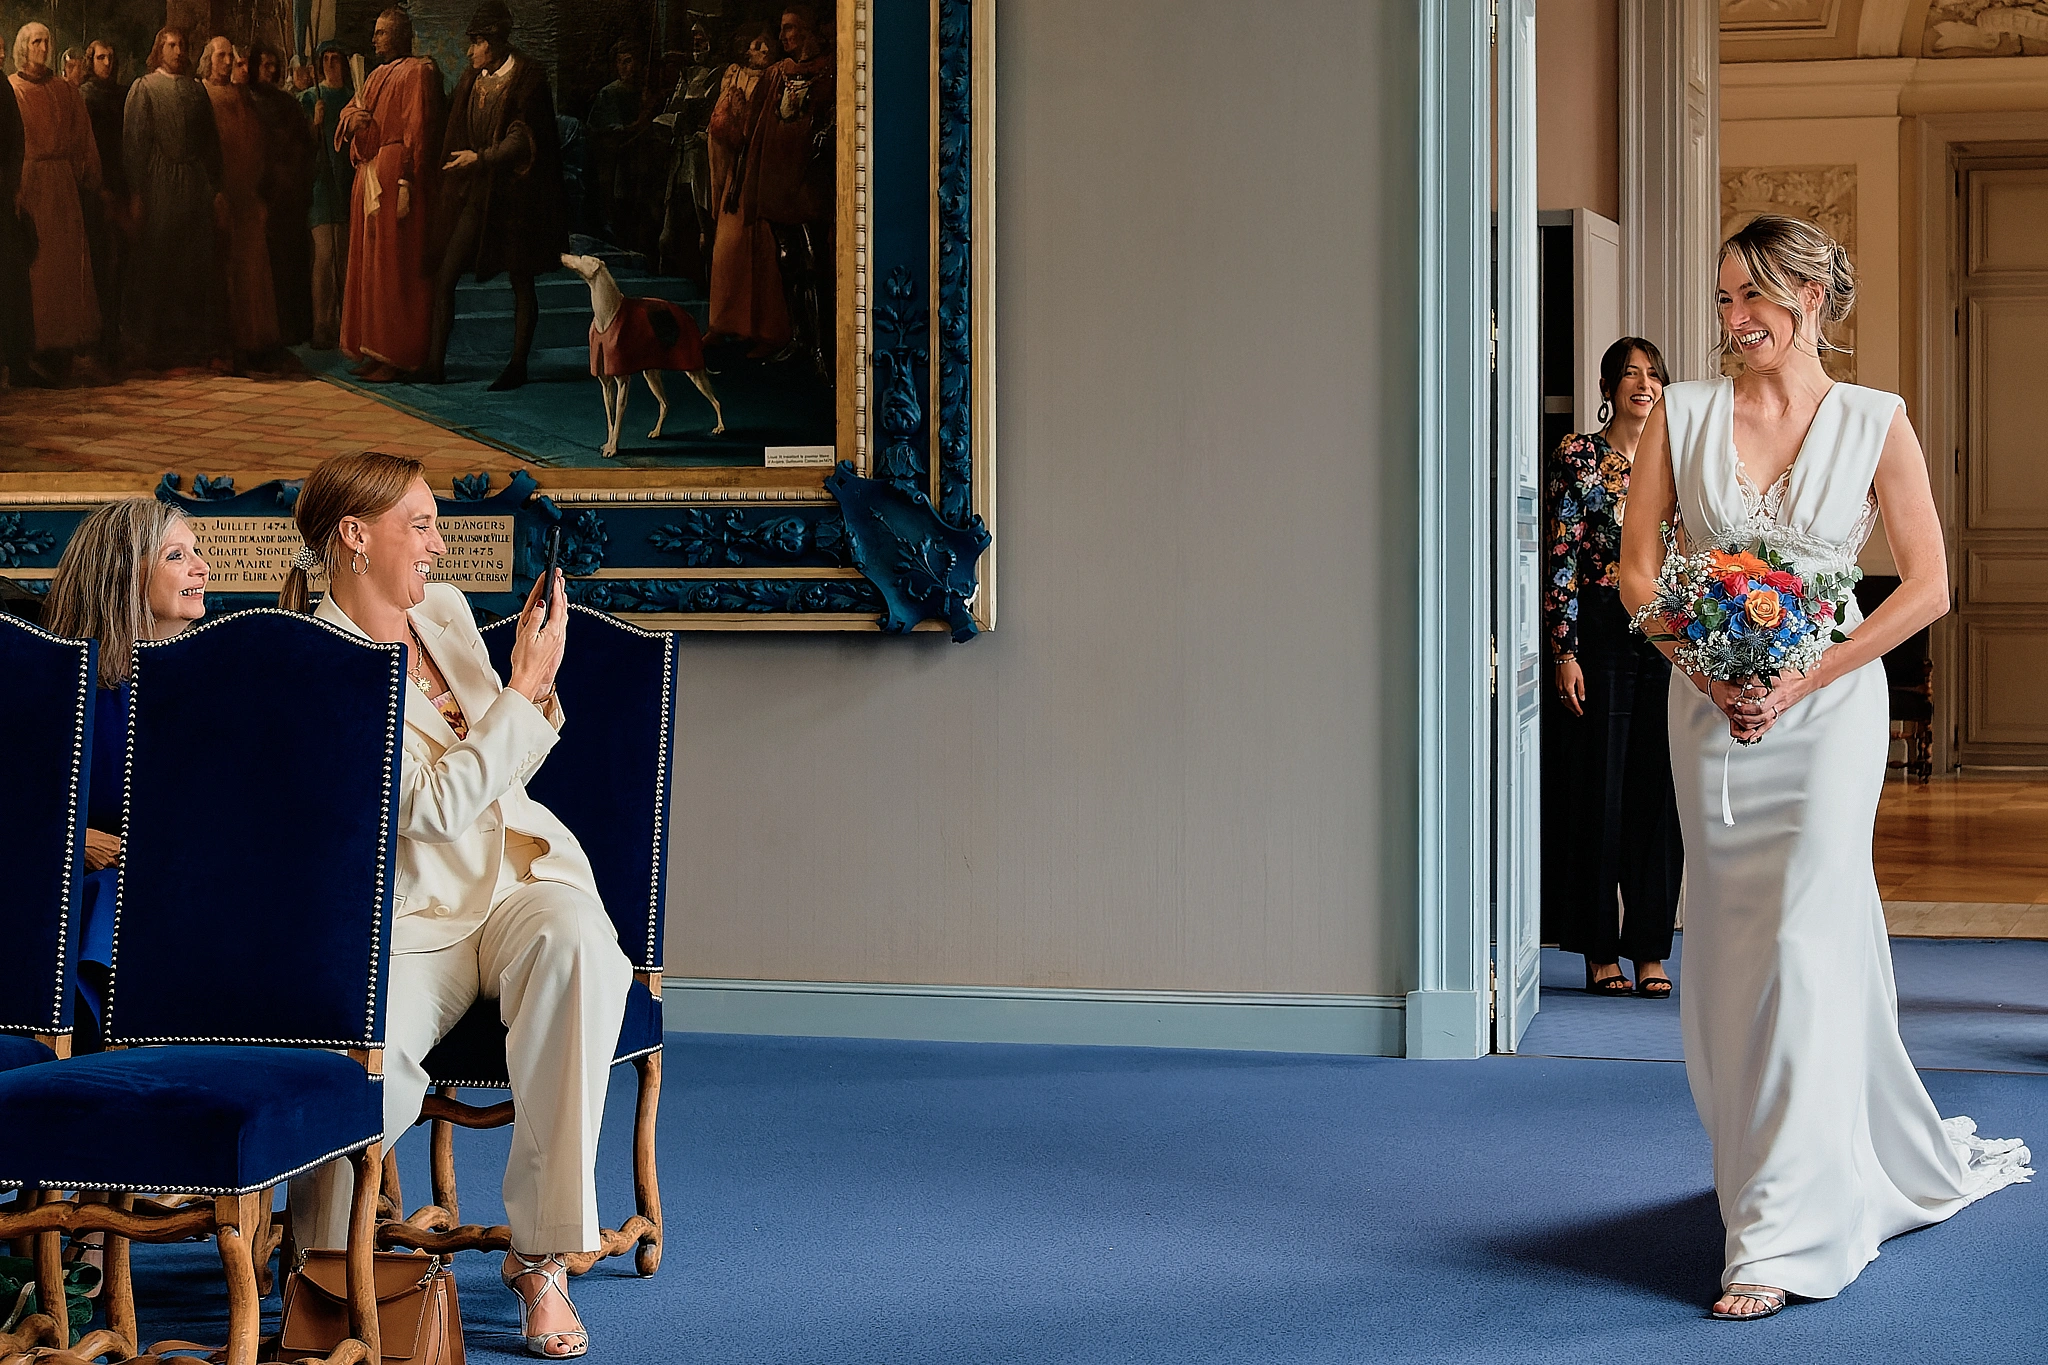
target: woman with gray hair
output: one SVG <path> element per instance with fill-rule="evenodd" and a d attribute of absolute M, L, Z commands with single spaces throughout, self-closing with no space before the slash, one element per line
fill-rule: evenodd
<path fill-rule="evenodd" d="M 1720 251 L 1718 301 L 1724 348 L 1741 362 L 1737 377 L 1668 385 L 1641 438 L 1622 543 L 1621 598 L 1633 614 L 1655 600 L 1670 526 L 1686 554 L 1729 553 L 1727 574 L 1743 574 L 1743 620 L 1768 629 L 1788 610 L 1780 593 L 1803 594 L 1802 576 L 1848 574 L 1881 512 L 1902 585 L 1865 620 L 1851 597 L 1831 643 L 1806 672 L 1789 668 L 1769 679 L 1710 679 L 1667 636 L 1660 646 L 1692 685 L 1670 688 L 1670 751 L 1687 862 L 1685 984 L 1679 1005 L 1688 1078 L 1713 1150 L 1713 1172 L 1726 1236 L 1717 1319 L 1751 1321 L 1778 1313 L 1793 1295 L 1826 1300 L 1851 1283 L 1889 1237 L 1948 1218 L 1975 1200 L 2031 1175 L 2021 1141 L 1980 1138 L 1971 1118 L 1941 1118 L 1901 1042 L 1887 932 L 1870 852 L 1888 745 L 1888 691 L 1880 656 L 1948 610 L 1947 559 L 1924 458 L 1898 395 L 1831 380 L 1820 358 L 1854 301 L 1855 277 L 1846 251 L 1811 223 L 1767 215 L 1730 237 Z"/>
<path fill-rule="evenodd" d="M 78 990 L 88 1042 L 96 1037 L 112 946 L 115 865 L 120 854 L 128 686 L 137 642 L 172 638 L 203 616 L 209 572 L 184 513 L 174 506 L 152 498 L 134 497 L 104 504 L 83 519 L 66 547 L 52 579 L 42 625 L 55 634 L 98 641 L 98 676 L 85 848 L 87 875 L 81 916 Z"/>

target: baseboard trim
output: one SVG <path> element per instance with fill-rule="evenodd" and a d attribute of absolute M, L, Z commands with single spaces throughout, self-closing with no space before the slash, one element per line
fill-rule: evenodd
<path fill-rule="evenodd" d="M 746 1034 L 853 1037 L 932 1041 L 1074 1044 L 1400 1056 L 1405 1042 L 1404 996 L 1221 993 L 750 980 L 667 977 L 664 982 L 665 1025 L 672 1030 Z"/>

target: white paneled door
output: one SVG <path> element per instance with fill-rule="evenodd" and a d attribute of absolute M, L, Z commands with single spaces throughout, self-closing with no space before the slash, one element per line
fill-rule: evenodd
<path fill-rule="evenodd" d="M 1536 187 L 1535 0 L 1497 0 L 1495 300 L 1493 574 L 1493 936 L 1495 1051 L 1514 1052 L 1538 1007 L 1540 979 L 1539 792 L 1541 481 Z"/>

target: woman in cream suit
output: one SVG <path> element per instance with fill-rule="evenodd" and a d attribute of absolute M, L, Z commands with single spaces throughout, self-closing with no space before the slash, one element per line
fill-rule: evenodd
<path fill-rule="evenodd" d="M 561 581 L 537 585 L 522 614 L 508 682 L 496 677 L 462 592 L 427 580 L 444 548 L 435 526 L 435 501 L 415 461 L 371 452 L 328 459 L 306 479 L 294 515 L 305 543 L 279 601 L 305 611 L 309 572 L 324 571 L 330 587 L 313 614 L 343 629 L 406 648 L 411 686 L 406 693 L 396 895 L 384 1058 L 386 1143 L 394 1142 L 416 1121 L 429 1083 L 423 1059 L 480 997 L 495 998 L 508 1031 L 507 1056 L 517 1121 L 503 1189 L 513 1245 L 501 1274 L 520 1302 L 527 1351 L 550 1359 L 584 1355 L 588 1338 L 566 1294 L 563 1254 L 599 1247 L 593 1170 L 608 1074 L 632 974 L 597 895 L 590 867 L 574 836 L 523 787 L 556 743 L 563 716 L 552 683 L 564 653 L 568 613 Z M 350 1187 L 347 1163 L 336 1162 L 294 1188 L 295 1226 L 302 1246 L 342 1246 L 345 1240 Z"/>

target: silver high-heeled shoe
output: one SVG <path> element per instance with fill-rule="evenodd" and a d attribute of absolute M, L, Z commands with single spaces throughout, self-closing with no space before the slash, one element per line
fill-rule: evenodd
<path fill-rule="evenodd" d="M 509 1272 L 501 1266 L 501 1280 L 520 1302 L 520 1333 L 525 1350 L 532 1355 L 547 1359 L 568 1359 L 583 1356 L 588 1350 L 588 1332 L 582 1327 L 579 1313 L 578 1328 L 538 1334 L 530 1333 L 532 1311 L 553 1289 L 572 1310 L 576 1312 L 563 1284 L 568 1269 L 559 1255 L 552 1254 L 530 1258 L 512 1249 L 508 1255 L 520 1268 Z M 517 1290 L 514 1282 L 527 1275 L 542 1276 L 543 1288 L 530 1301 Z M 563 1338 L 566 1349 L 548 1350 L 548 1342 Z"/>

